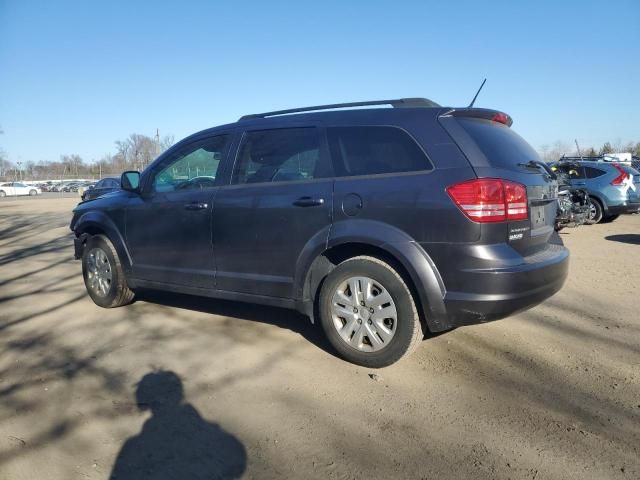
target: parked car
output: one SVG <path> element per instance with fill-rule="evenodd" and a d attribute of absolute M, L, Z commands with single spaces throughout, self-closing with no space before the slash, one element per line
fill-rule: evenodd
<path fill-rule="evenodd" d="M 331 344 L 344 359 L 369 367 L 388 366 L 413 350 L 427 333 L 502 318 L 540 303 L 561 288 L 567 276 L 569 254 L 555 230 L 557 183 L 543 167 L 535 150 L 511 129 L 512 119 L 504 113 L 489 109 L 441 107 L 427 99 L 401 99 L 304 108 L 244 116 L 238 122 L 195 133 L 165 152 L 143 172 L 123 172 L 122 191 L 76 206 L 70 227 L 75 234 L 75 255 L 81 262 L 87 292 L 97 305 L 108 308 L 131 303 L 137 289 L 144 287 L 297 309 L 320 323 Z M 191 182 L 202 175 L 216 180 L 208 184 Z M 393 108 L 354 108 L 390 104 Z"/>
<path fill-rule="evenodd" d="M 587 190 L 591 200 L 590 223 L 609 222 L 614 221 L 620 214 L 637 212 L 640 207 L 640 185 L 636 189 L 634 182 L 640 184 L 640 177 L 634 177 L 635 170 L 628 166 L 612 162 L 585 160 L 587 161 L 561 160 L 552 166 L 567 174 L 571 185 L 577 188 Z"/>
<path fill-rule="evenodd" d="M 84 183 L 82 182 L 68 182 L 70 183 L 66 183 L 62 188 L 61 191 L 66 192 L 77 192 L 79 187 Z"/>
<path fill-rule="evenodd" d="M 57 182 L 59 183 L 54 184 L 50 190 L 52 192 L 65 192 L 65 190 L 71 182 Z"/>
<path fill-rule="evenodd" d="M 120 189 L 120 179 L 115 177 L 106 177 L 97 182 L 93 187 L 90 187 L 83 191 L 81 197 L 82 201 L 92 200 L 100 196 L 113 191 Z"/>
<path fill-rule="evenodd" d="M 22 195 L 28 195 L 33 196 L 43 193 L 38 187 L 34 186 L 30 186 L 20 182 L 9 182 L 7 183 L 0 184 L 0 197 Z"/>

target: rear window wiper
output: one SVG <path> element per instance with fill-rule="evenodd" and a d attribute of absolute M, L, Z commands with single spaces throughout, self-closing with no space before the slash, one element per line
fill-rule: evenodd
<path fill-rule="evenodd" d="M 557 176 L 547 165 L 539 161 L 531 160 L 525 163 L 518 163 L 518 165 L 526 168 L 538 170 L 542 169 L 549 177 L 553 179 L 557 179 Z"/>

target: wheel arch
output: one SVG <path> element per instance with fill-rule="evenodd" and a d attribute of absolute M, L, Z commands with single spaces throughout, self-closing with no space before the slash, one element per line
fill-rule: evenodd
<path fill-rule="evenodd" d="M 431 332 L 441 331 L 449 328 L 444 305 L 444 286 L 437 268 L 427 253 L 405 233 L 390 226 L 378 222 L 360 221 L 352 221 L 351 226 L 344 225 L 333 230 L 325 248 L 315 248 L 312 255 L 308 251 L 306 257 L 298 260 L 299 270 L 294 281 L 295 296 L 300 311 L 310 316 L 312 320 L 315 313 L 314 308 L 323 280 L 338 264 L 349 258 L 364 255 L 371 256 L 387 263 L 399 273 L 409 288 L 415 301 L 423 325 Z M 368 232 L 365 236 L 354 232 Z"/>
<path fill-rule="evenodd" d="M 119 257 L 121 263 L 127 272 L 131 269 L 132 260 L 123 237 L 116 225 L 107 215 L 102 212 L 96 211 L 84 213 L 74 224 L 73 230 L 80 243 L 81 248 L 84 248 L 87 238 L 94 235 L 103 234 L 111 241 Z"/>

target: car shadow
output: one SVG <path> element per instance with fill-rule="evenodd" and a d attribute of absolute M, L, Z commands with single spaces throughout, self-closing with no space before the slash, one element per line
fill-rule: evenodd
<path fill-rule="evenodd" d="M 320 325 L 311 323 L 309 318 L 293 310 L 269 306 L 233 301 L 208 298 L 170 292 L 149 290 L 136 290 L 136 302 L 142 301 L 177 308 L 185 309 L 219 316 L 268 324 L 287 329 L 299 334 L 308 341 L 327 353 L 335 355 L 335 351 L 328 342 Z"/>
<path fill-rule="evenodd" d="M 237 438 L 219 426 L 204 419 L 193 405 L 185 402 L 181 378 L 172 371 L 153 371 L 143 376 L 136 388 L 135 397 L 137 408 L 142 411 L 150 410 L 151 414 L 138 434 L 126 440 L 116 459 L 110 476 L 110 480 L 179 479 L 233 479 L 241 477 L 246 468 L 247 460 L 246 449 Z"/>
<path fill-rule="evenodd" d="M 615 235 L 610 235 L 604 238 L 607 240 L 637 245 L 640 245 L 640 234 L 617 234 Z"/>

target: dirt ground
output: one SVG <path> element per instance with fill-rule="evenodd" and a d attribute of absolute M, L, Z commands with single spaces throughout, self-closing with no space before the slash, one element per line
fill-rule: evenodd
<path fill-rule="evenodd" d="M 640 479 L 640 215 L 622 217 L 613 223 L 568 230 L 562 235 L 571 252 L 570 278 L 561 292 L 541 306 L 503 321 L 457 329 L 425 340 L 416 353 L 391 367 L 373 372 L 335 358 L 318 329 L 297 313 L 279 309 L 150 292 L 130 306 L 106 311 L 94 305 L 85 292 L 68 225 L 75 198 L 1 200 L 0 205 L 0 479 L 51 479 L 228 478 L 275 478 L 562 479 Z"/>

